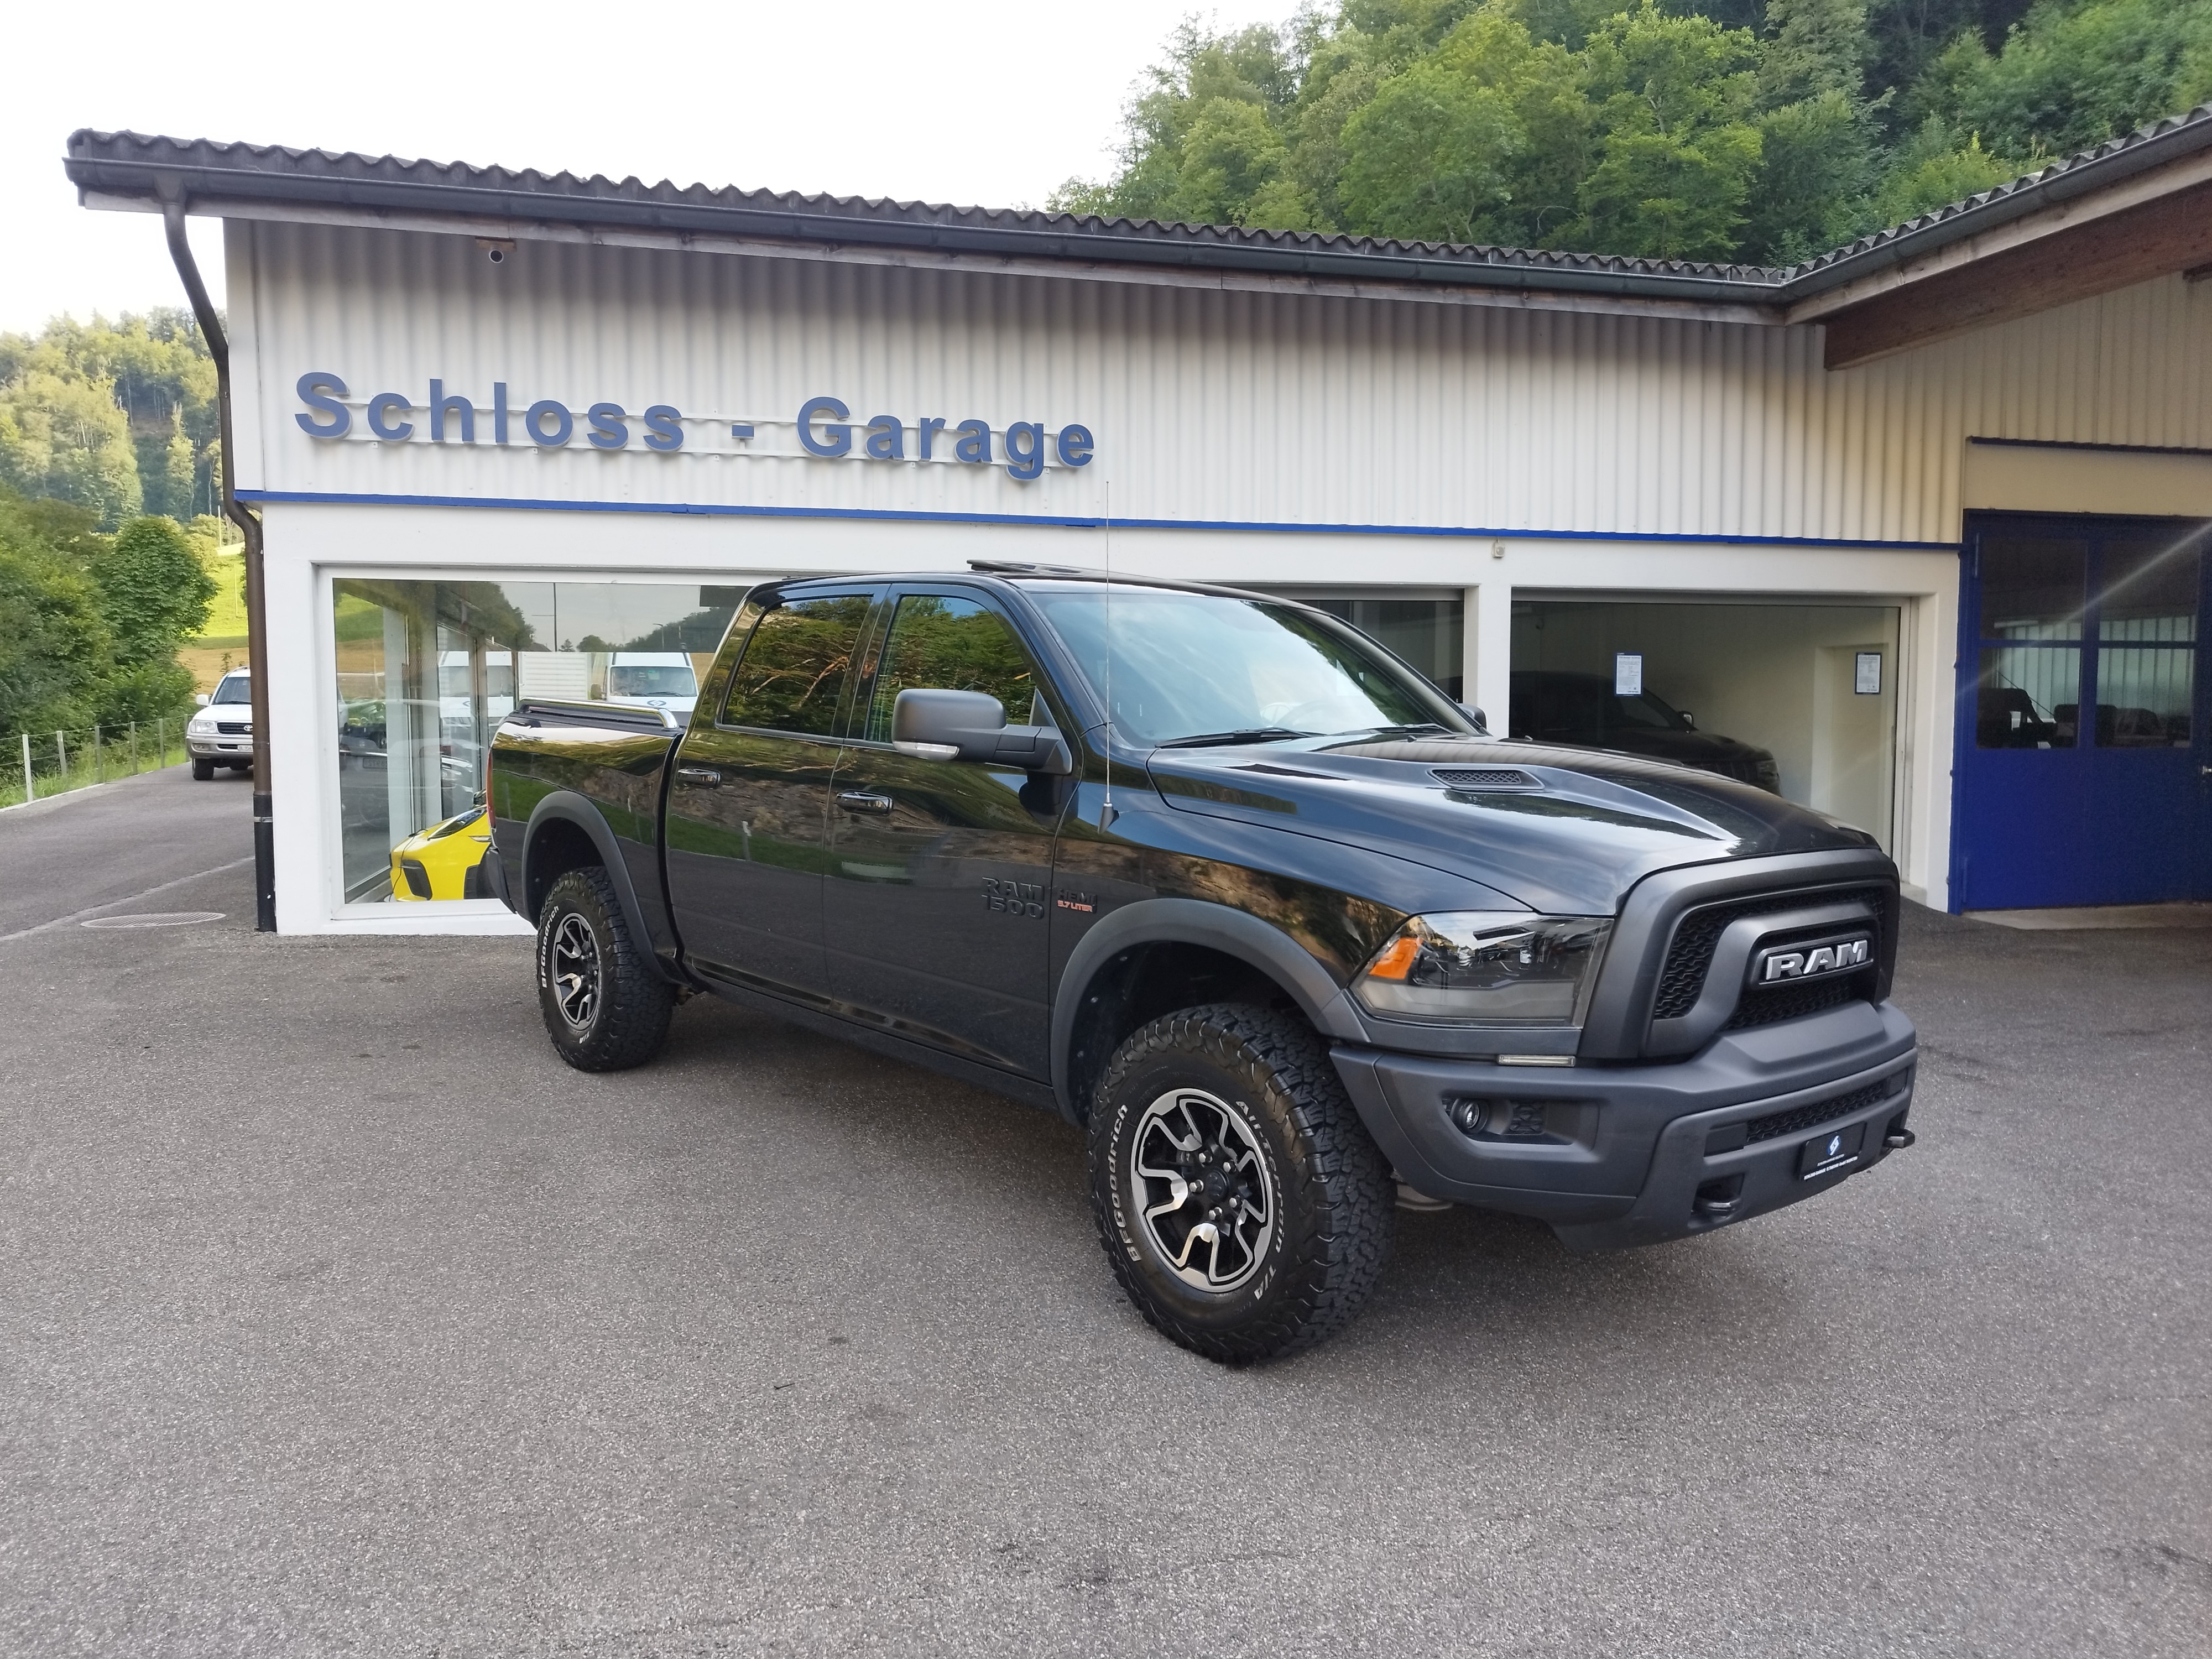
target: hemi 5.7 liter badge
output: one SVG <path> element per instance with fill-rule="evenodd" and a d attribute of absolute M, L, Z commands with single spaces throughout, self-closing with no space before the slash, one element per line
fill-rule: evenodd
<path fill-rule="evenodd" d="M 1870 934 L 1862 933 L 1838 938 L 1769 948 L 1755 953 L 1751 964 L 1751 983 L 1759 986 L 1850 973 L 1869 966 L 1872 959 Z"/>

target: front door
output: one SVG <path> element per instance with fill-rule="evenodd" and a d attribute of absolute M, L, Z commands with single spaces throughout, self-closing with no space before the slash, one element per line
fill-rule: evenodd
<path fill-rule="evenodd" d="M 2194 520 L 2037 518 L 1990 514 L 1970 520 L 1963 588 L 1953 902 L 1960 909 L 2124 904 L 2212 898 L 2212 753 L 2206 742 L 2206 677 L 2198 672 L 2208 608 L 2207 526 Z"/>
<path fill-rule="evenodd" d="M 763 613 L 743 651 L 722 708 L 711 720 L 700 710 L 677 752 L 667 811 L 666 866 L 672 908 L 690 964 L 711 976 L 818 1002 L 825 996 L 822 902 L 830 793 L 837 754 L 836 732 L 855 655 L 875 592 L 855 590 L 779 604 Z"/>
<path fill-rule="evenodd" d="M 902 590 L 896 594 L 871 685 L 854 708 L 853 735 L 834 778 L 826 925 L 831 994 L 863 1018 L 974 1060 L 1038 1078 L 1049 1073 L 1046 984 L 1054 836 L 1064 793 L 1054 780 L 975 763 L 916 759 L 890 746 L 890 715 L 899 690 L 910 687 L 981 690 L 999 699 L 1014 724 L 1051 722 L 1030 656 L 1006 620 L 977 596 Z"/>

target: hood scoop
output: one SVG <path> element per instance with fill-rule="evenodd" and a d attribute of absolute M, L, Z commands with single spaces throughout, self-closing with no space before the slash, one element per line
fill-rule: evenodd
<path fill-rule="evenodd" d="M 1543 781 L 1528 772 L 1515 768 L 1481 767 L 1431 768 L 1430 775 L 1441 783 L 1457 788 L 1496 791 L 1534 791 L 1544 788 Z"/>

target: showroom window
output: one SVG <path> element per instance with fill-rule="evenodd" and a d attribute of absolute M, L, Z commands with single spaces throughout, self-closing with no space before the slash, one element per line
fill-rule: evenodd
<path fill-rule="evenodd" d="M 494 732 L 520 698 L 602 700 L 667 709 L 684 720 L 745 588 L 654 581 L 343 578 L 334 579 L 337 781 L 344 899 L 349 906 L 480 897 L 477 871 L 487 843 L 483 807 L 486 760 Z"/>
<path fill-rule="evenodd" d="M 1899 610 L 1894 606 L 1841 604 L 1573 600 L 1517 600 L 1513 607 L 1509 733 L 1517 738 L 1621 750 L 1707 770 L 1769 790 L 1873 833 L 1886 848 L 1892 844 Z"/>

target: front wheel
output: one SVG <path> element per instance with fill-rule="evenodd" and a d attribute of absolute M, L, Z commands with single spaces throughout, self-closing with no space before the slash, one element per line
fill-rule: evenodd
<path fill-rule="evenodd" d="M 611 882 L 603 869 L 593 866 L 568 871 L 555 881 L 540 913 L 537 958 L 541 1016 L 556 1049 L 570 1066 L 584 1071 L 612 1071 L 637 1066 L 653 1058 L 664 1043 L 676 997 L 674 989 L 630 934 Z"/>
<path fill-rule="evenodd" d="M 1141 1314 L 1170 1339 L 1207 1358 L 1237 1364 L 1276 1357 L 1318 1342 L 1350 1323 L 1377 1281 L 1389 1255 L 1394 1220 L 1391 1171 L 1357 1115 L 1318 1037 L 1294 1016 L 1252 1006 L 1220 1005 L 1180 1011 L 1144 1026 L 1117 1049 L 1097 1090 L 1089 1122 L 1089 1156 L 1094 1212 L 1114 1273 Z"/>
<path fill-rule="evenodd" d="M 212 781 L 216 767 L 212 760 L 194 757 L 191 761 L 191 776 L 196 781 Z"/>

